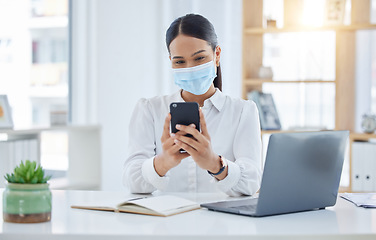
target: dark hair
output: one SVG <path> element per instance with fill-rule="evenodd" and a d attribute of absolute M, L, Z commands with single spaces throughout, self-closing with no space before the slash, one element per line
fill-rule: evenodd
<path fill-rule="evenodd" d="M 166 43 L 168 51 L 170 52 L 169 46 L 174 39 L 180 34 L 182 34 L 200 39 L 207 41 L 211 47 L 214 52 L 217 45 L 218 45 L 217 38 L 213 25 L 209 21 L 209 20 L 202 16 L 197 14 L 188 14 L 178 18 L 173 21 L 169 27 L 166 32 Z M 219 65 L 217 68 L 217 77 L 213 80 L 214 86 L 222 91 L 222 84 L 221 69 Z"/>

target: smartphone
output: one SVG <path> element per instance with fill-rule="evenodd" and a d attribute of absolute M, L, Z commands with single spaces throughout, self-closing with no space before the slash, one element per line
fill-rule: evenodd
<path fill-rule="evenodd" d="M 176 124 L 185 125 L 189 125 L 193 123 L 198 131 L 200 131 L 200 122 L 199 111 L 199 107 L 198 103 L 194 102 L 174 102 L 170 104 L 171 124 L 171 132 L 175 134 L 178 130 L 176 128 Z M 190 133 L 185 136 L 192 137 Z"/>

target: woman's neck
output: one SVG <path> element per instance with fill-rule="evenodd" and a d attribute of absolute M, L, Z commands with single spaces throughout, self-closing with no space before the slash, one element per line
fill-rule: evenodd
<path fill-rule="evenodd" d="M 203 108 L 204 102 L 205 100 L 211 98 L 209 97 L 213 96 L 216 91 L 216 90 L 213 84 L 212 84 L 208 91 L 205 94 L 201 95 L 195 95 L 191 93 L 184 90 L 182 90 L 181 95 L 185 102 L 197 102 L 201 108 L 202 106 Z"/>

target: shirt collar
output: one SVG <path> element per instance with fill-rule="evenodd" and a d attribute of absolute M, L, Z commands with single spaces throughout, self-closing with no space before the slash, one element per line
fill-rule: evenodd
<path fill-rule="evenodd" d="M 216 87 L 216 91 L 208 100 L 207 98 L 204 102 L 204 109 L 206 105 L 212 105 L 219 111 L 221 111 L 224 105 L 226 98 L 224 94 L 217 88 Z"/>
<path fill-rule="evenodd" d="M 210 108 L 212 104 L 218 111 L 221 111 L 225 103 L 226 97 L 218 88 L 216 88 L 216 92 L 209 98 L 204 101 L 204 105 L 203 108 Z M 176 94 L 176 98 L 174 99 L 178 99 L 178 101 L 184 102 L 184 100 L 181 95 L 181 88 Z"/>

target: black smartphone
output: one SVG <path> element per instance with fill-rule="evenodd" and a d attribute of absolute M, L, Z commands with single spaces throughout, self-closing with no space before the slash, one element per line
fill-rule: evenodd
<path fill-rule="evenodd" d="M 199 107 L 198 103 L 194 102 L 174 102 L 170 104 L 171 124 L 171 132 L 175 134 L 178 130 L 176 128 L 176 124 L 185 125 L 187 126 L 191 124 L 195 124 L 197 130 L 200 131 L 200 122 L 199 111 Z M 185 136 L 192 137 L 190 133 Z"/>

